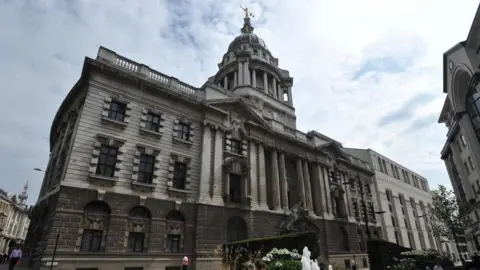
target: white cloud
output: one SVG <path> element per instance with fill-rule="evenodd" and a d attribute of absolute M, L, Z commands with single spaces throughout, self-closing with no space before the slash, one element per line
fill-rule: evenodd
<path fill-rule="evenodd" d="M 46 166 L 48 158 L 48 140 L 50 125 L 58 106 L 79 76 L 84 56 L 95 57 L 99 45 L 103 45 L 133 60 L 144 63 L 162 72 L 199 86 L 218 69 L 216 65 L 241 26 L 243 13 L 238 6 L 246 4 L 256 16 L 253 22 L 257 34 L 263 38 L 274 55 L 279 58 L 281 68 L 289 69 L 294 79 L 294 101 L 297 109 L 298 127 L 303 131 L 315 129 L 352 147 L 370 147 L 430 178 L 431 186 L 449 182 L 439 152 L 443 145 L 446 130 L 435 122 L 443 102 L 442 85 L 442 53 L 466 37 L 478 4 L 476 0 L 453 1 L 414 0 L 394 1 L 376 0 L 348 1 L 307 0 L 289 1 L 270 0 L 260 1 L 169 0 L 149 1 L 145 0 L 21 1 L 0 1 L 0 126 L 0 170 L 2 174 L 0 185 L 9 192 L 20 192 L 24 180 L 31 180 L 31 199 L 37 196 L 42 176 L 31 168 Z M 403 103 L 419 93 L 426 92 L 438 97 L 416 109 L 411 119 L 396 122 L 381 128 L 377 126 L 381 117 L 400 108 Z M 395 73 L 379 71 L 354 79 L 354 74 L 368 61 L 375 66 L 403 65 L 405 69 Z M 412 124 L 426 122 L 424 129 L 408 131 Z"/>

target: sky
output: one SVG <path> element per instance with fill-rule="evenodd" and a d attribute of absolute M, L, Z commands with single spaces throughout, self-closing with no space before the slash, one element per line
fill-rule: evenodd
<path fill-rule="evenodd" d="M 446 127 L 437 122 L 445 98 L 442 87 L 442 54 L 457 43 L 466 39 L 478 5 L 478 0 L 404 0 L 400 1 L 386 0 L 262 0 L 101 0 L 0 0 L 0 187 L 12 194 L 21 192 L 25 182 L 29 182 L 29 203 L 35 203 L 44 174 L 32 168 L 46 169 L 49 156 L 49 132 L 54 116 L 62 101 L 79 77 L 85 55 L 95 59 L 99 46 L 105 46 L 119 54 L 198 87 L 217 71 L 219 63 L 229 44 L 240 31 L 244 14 L 240 6 L 247 6 L 254 15 L 252 22 L 256 34 L 263 38 L 282 69 L 287 69 L 294 78 L 293 99 L 297 117 L 297 128 L 305 132 L 315 130 L 339 141 L 346 147 L 371 148 L 427 178 L 433 189 L 439 184 L 449 184 L 448 175 L 439 154 L 446 139 Z"/>

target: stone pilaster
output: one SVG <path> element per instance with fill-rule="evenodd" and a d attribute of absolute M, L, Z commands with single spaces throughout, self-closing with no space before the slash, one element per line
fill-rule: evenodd
<path fill-rule="evenodd" d="M 473 198 L 476 198 L 476 195 L 475 195 L 473 190 L 470 185 L 468 177 L 468 174 L 461 158 L 461 154 L 456 145 L 451 145 L 450 148 L 453 154 L 453 157 L 455 161 L 457 169 L 459 173 L 462 183 L 461 183 L 465 192 L 467 196 L 467 201 Z"/>
<path fill-rule="evenodd" d="M 288 104 L 292 106 L 293 106 L 292 93 L 291 86 L 289 86 L 287 90 L 288 98 Z"/>
<path fill-rule="evenodd" d="M 312 188 L 314 196 L 312 197 L 314 206 L 314 211 L 317 216 L 322 216 L 325 211 L 323 208 L 324 195 L 322 193 L 322 187 L 321 189 L 322 183 L 321 184 L 322 178 L 320 171 L 321 172 L 320 168 L 318 164 L 313 164 L 312 167 L 313 176 L 312 183 Z"/>
<path fill-rule="evenodd" d="M 274 95 L 275 98 L 278 99 L 278 93 L 276 83 L 276 79 L 277 78 L 273 77 L 272 82 L 272 88 Z"/>
<path fill-rule="evenodd" d="M 257 152 L 257 147 L 256 143 L 252 141 L 251 143 L 250 141 L 250 149 L 249 147 L 250 153 L 249 157 L 250 167 L 250 185 L 251 207 L 256 210 L 259 206 L 258 201 L 258 173 Z"/>
<path fill-rule="evenodd" d="M 260 208 L 267 209 L 268 209 L 267 200 L 267 193 L 266 174 L 266 170 L 265 157 L 264 146 L 260 143 L 258 148 L 259 152 L 259 174 L 258 172 L 259 178 L 259 202 Z"/>
<path fill-rule="evenodd" d="M 244 84 L 246 85 L 250 85 L 250 77 L 249 62 L 247 61 L 243 63 L 244 72 L 243 70 Z"/>
<path fill-rule="evenodd" d="M 240 62 L 238 64 L 238 81 L 237 86 L 239 86 L 244 85 L 243 72 L 243 64 L 244 63 Z"/>
<path fill-rule="evenodd" d="M 214 202 L 220 204 L 224 201 L 222 199 L 223 165 L 223 131 L 217 128 L 215 132 L 214 158 L 214 177 L 213 196 L 212 198 Z"/>
<path fill-rule="evenodd" d="M 276 210 L 280 210 L 280 194 L 279 179 L 278 158 L 277 151 L 273 148 L 271 155 L 271 166 L 272 188 L 271 193 L 272 191 L 272 199 L 273 209 Z"/>
<path fill-rule="evenodd" d="M 325 185 L 325 189 L 324 189 L 326 197 L 326 201 L 327 213 L 328 213 L 330 217 L 334 214 L 333 213 L 331 202 L 330 186 L 329 179 L 329 169 L 325 167 L 322 167 L 324 184 Z"/>
<path fill-rule="evenodd" d="M 478 170 L 480 163 L 480 144 L 475 131 L 473 127 L 472 122 L 469 117 L 468 114 L 463 114 L 460 120 L 459 121 L 459 125 L 463 135 L 464 135 L 465 139 L 466 139 L 467 145 L 470 151 L 474 162 L 475 162 L 476 168 L 475 170 Z"/>
<path fill-rule="evenodd" d="M 302 161 L 299 157 L 296 162 L 297 180 L 297 188 L 299 192 L 299 198 L 302 203 L 306 206 L 306 197 L 304 185 L 303 171 L 302 162 Z"/>
<path fill-rule="evenodd" d="M 228 89 L 228 78 L 226 75 L 224 78 L 224 89 L 228 90 L 226 89 Z"/>
<path fill-rule="evenodd" d="M 313 210 L 313 205 L 311 188 L 310 177 L 308 162 L 308 160 L 304 160 L 303 163 L 303 170 L 304 182 L 305 192 L 306 204 L 307 208 L 309 211 Z"/>
<path fill-rule="evenodd" d="M 268 93 L 268 76 L 266 72 L 265 73 L 264 71 L 263 76 L 264 89 L 265 93 L 269 94 Z"/>
<path fill-rule="evenodd" d="M 255 88 L 256 88 L 257 84 L 256 86 L 256 71 L 254 68 L 252 71 L 252 87 Z"/>
<path fill-rule="evenodd" d="M 238 84 L 238 71 L 235 71 L 234 74 L 234 78 L 233 85 L 234 89 Z"/>
<path fill-rule="evenodd" d="M 208 125 L 204 125 L 203 139 L 202 150 L 202 158 L 200 182 L 200 187 L 199 202 L 208 202 L 211 200 L 210 195 L 210 190 L 211 168 L 211 162 L 212 136 L 211 127 Z"/>
<path fill-rule="evenodd" d="M 288 199 L 288 189 L 286 173 L 285 162 L 285 155 L 283 152 L 279 152 L 279 157 L 278 155 L 279 161 L 279 172 L 280 188 L 281 206 L 284 210 L 288 209 L 289 204 Z"/>

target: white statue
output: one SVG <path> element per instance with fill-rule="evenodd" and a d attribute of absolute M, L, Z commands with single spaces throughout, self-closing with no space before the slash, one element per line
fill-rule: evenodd
<path fill-rule="evenodd" d="M 311 264 L 311 270 L 320 270 L 320 267 L 319 267 L 317 259 L 316 259 L 313 261 L 312 259 Z"/>
<path fill-rule="evenodd" d="M 310 258 L 311 252 L 309 251 L 307 246 L 305 246 L 303 250 L 303 253 L 301 261 L 302 265 L 302 270 L 312 270 Z"/>

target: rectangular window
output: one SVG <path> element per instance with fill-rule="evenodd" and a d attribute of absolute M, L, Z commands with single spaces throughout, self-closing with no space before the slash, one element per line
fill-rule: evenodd
<path fill-rule="evenodd" d="M 148 113 L 146 116 L 146 124 L 145 128 L 148 130 L 156 132 L 159 132 L 161 127 L 161 117 L 158 115 L 152 113 Z"/>
<path fill-rule="evenodd" d="M 460 135 L 460 138 L 463 146 L 466 146 L 467 144 L 464 136 L 462 135 Z"/>
<path fill-rule="evenodd" d="M 154 173 L 154 170 L 155 156 L 145 154 L 141 154 L 140 159 L 140 161 L 138 171 L 138 181 L 142 183 L 152 184 Z"/>
<path fill-rule="evenodd" d="M 242 153 L 242 145 L 240 140 L 231 139 L 231 152 L 237 154 L 241 155 Z"/>
<path fill-rule="evenodd" d="M 143 252 L 144 246 L 145 233 L 134 232 L 129 232 L 127 250 L 129 252 Z"/>
<path fill-rule="evenodd" d="M 180 235 L 169 234 L 167 237 L 167 247 L 169 252 L 176 253 L 180 252 Z"/>
<path fill-rule="evenodd" d="M 185 122 L 180 122 L 178 125 L 178 132 L 177 130 L 178 137 L 179 139 L 187 141 L 190 139 L 190 124 L 184 123 Z"/>
<path fill-rule="evenodd" d="M 376 215 L 375 211 L 374 204 L 373 202 L 369 202 L 368 204 L 370 215 L 372 220 L 375 221 L 376 219 Z"/>
<path fill-rule="evenodd" d="M 382 162 L 384 173 L 388 175 L 388 173 L 386 164 L 385 160 L 382 160 Z"/>
<path fill-rule="evenodd" d="M 108 177 L 113 177 L 114 175 L 117 158 L 118 150 L 118 148 L 109 146 L 102 145 L 100 149 L 100 153 L 99 154 L 97 167 L 96 171 L 96 175 L 98 175 Z"/>
<path fill-rule="evenodd" d="M 367 258 L 363 257 L 365 258 L 362 258 L 363 269 L 364 268 L 368 268 L 368 262 Z"/>
<path fill-rule="evenodd" d="M 229 202 L 236 203 L 240 203 L 242 198 L 242 176 L 237 174 L 230 174 L 229 181 Z"/>
<path fill-rule="evenodd" d="M 382 165 L 382 161 L 381 161 L 380 157 L 377 157 L 378 165 L 380 171 L 383 172 L 384 172 Z"/>
<path fill-rule="evenodd" d="M 81 245 L 80 250 L 83 251 L 100 251 L 101 243 L 103 232 L 104 231 L 96 230 L 84 230 L 83 232 Z"/>
<path fill-rule="evenodd" d="M 395 220 L 393 216 L 391 216 L 391 220 L 393 228 L 394 227 L 396 227 L 396 225 Z"/>
<path fill-rule="evenodd" d="M 174 169 L 173 184 L 173 188 L 178 189 L 185 189 L 186 185 L 186 176 L 187 166 L 185 163 L 179 162 L 175 162 Z"/>
<path fill-rule="evenodd" d="M 463 163 L 466 170 L 467 174 L 470 174 L 470 169 L 467 164 L 467 162 L 465 162 Z"/>
<path fill-rule="evenodd" d="M 123 122 L 125 117 L 126 109 L 126 104 L 115 101 L 111 101 L 110 106 L 108 110 L 108 118 L 109 118 L 116 121 Z"/>
<path fill-rule="evenodd" d="M 347 260 L 344 260 L 344 263 L 345 269 L 350 269 L 351 267 L 351 263 L 349 259 L 345 259 Z"/>
<path fill-rule="evenodd" d="M 353 203 L 354 215 L 357 218 L 359 218 L 359 213 L 358 202 L 355 200 L 353 200 L 352 205 Z"/>
<path fill-rule="evenodd" d="M 472 170 L 476 169 L 475 168 L 475 165 L 471 157 L 472 156 L 468 156 L 468 162 Z"/>

